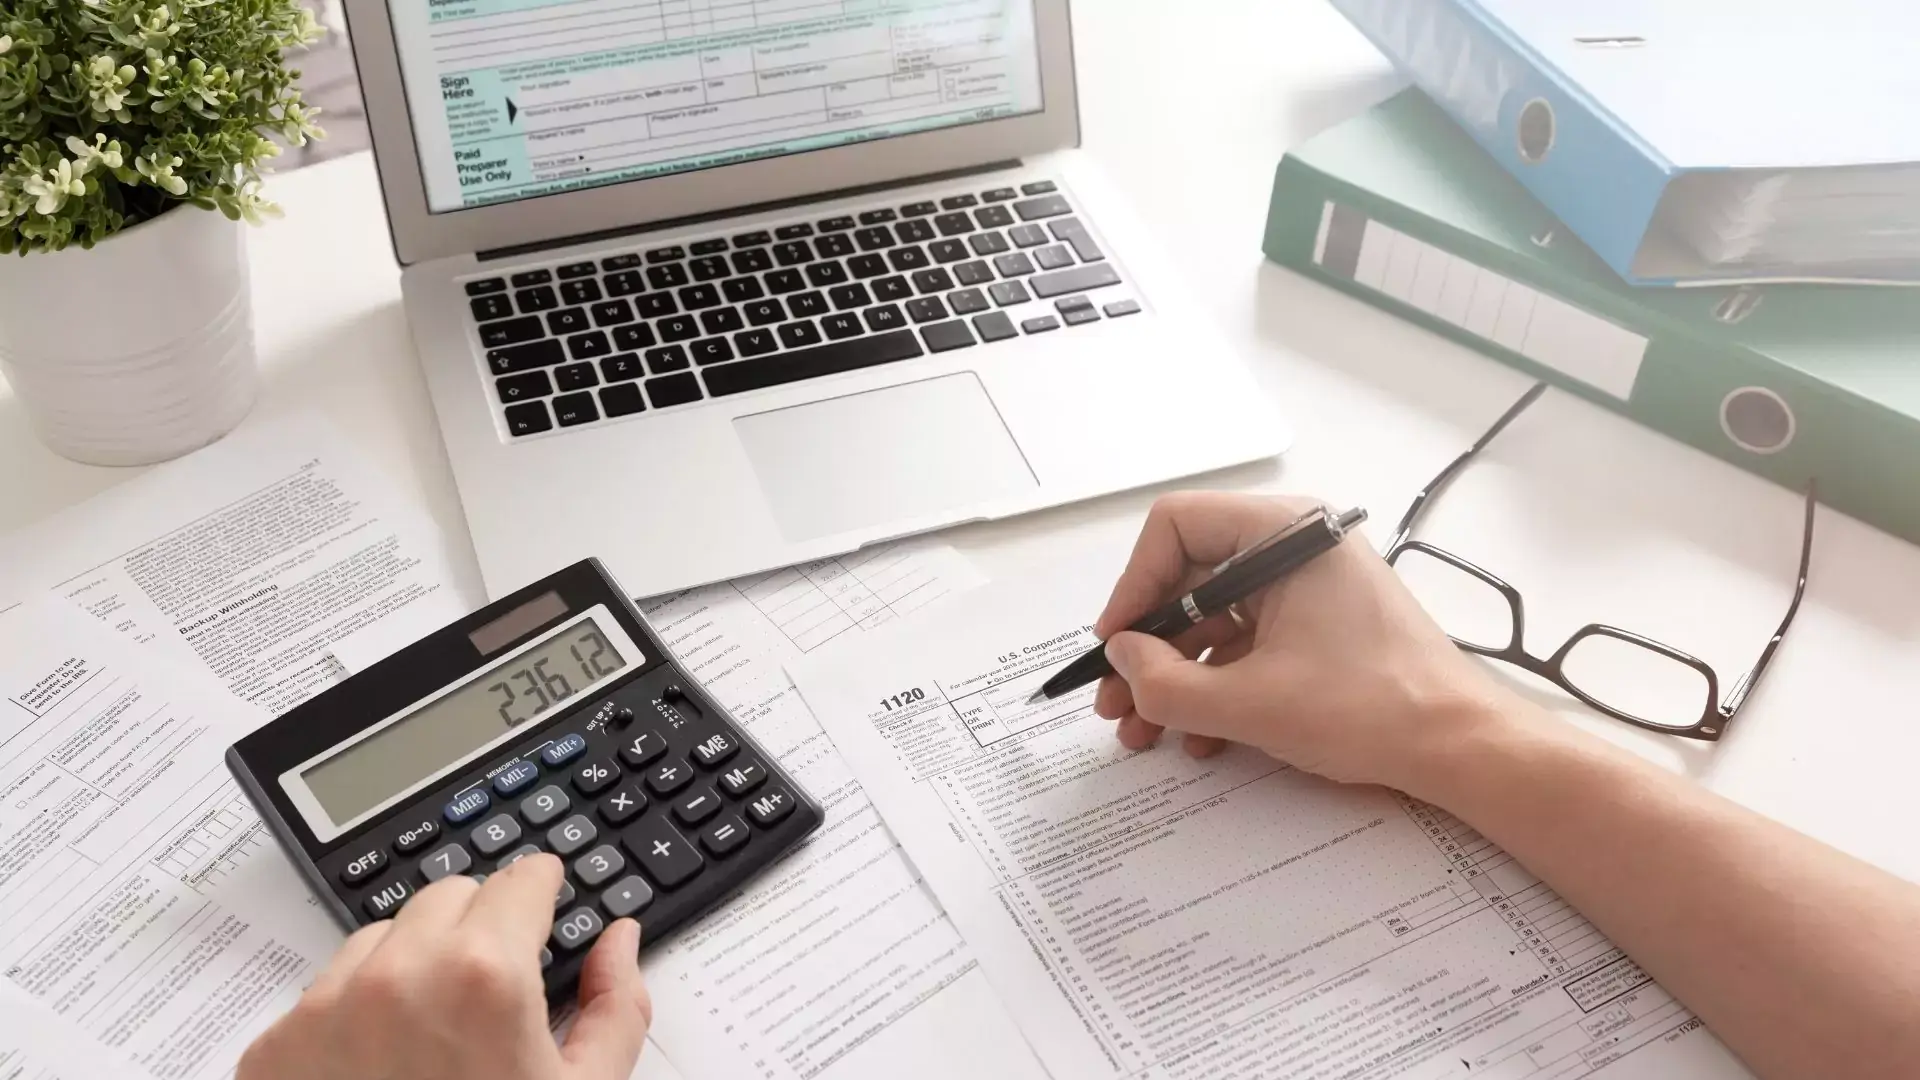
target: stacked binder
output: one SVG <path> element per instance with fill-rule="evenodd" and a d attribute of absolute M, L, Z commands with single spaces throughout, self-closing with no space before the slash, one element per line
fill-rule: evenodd
<path fill-rule="evenodd" d="M 1910 110 L 1920 98 L 1920 69 L 1910 53 L 1920 34 L 1920 6 L 1875 0 L 1555 0 L 1332 0 L 1333 4 L 1619 275 L 1635 284 L 1678 285 L 1774 280 L 1920 283 L 1920 128 Z"/>
<path fill-rule="evenodd" d="M 1620 153 L 1646 137 L 1631 134 L 1602 154 L 1581 141 L 1601 129 L 1623 132 L 1612 110 L 1573 111 L 1594 99 L 1514 28 L 1643 39 L 1607 49 L 1655 50 L 1653 27 L 1689 22 L 1682 8 L 1730 27 L 1739 21 L 1722 0 L 1698 0 L 1654 19 L 1646 2 L 1529 4 L 1518 0 L 1332 0 L 1393 54 L 1419 85 L 1290 151 L 1278 168 L 1264 246 L 1269 257 L 1800 492 L 1816 478 L 1823 502 L 1920 544 L 1920 487 L 1909 479 L 1920 454 L 1920 290 L 1886 282 L 1920 283 L 1920 166 L 1892 159 L 1785 169 L 1675 171 L 1664 158 Z M 1739 70 L 1744 39 L 1730 29 L 1709 68 Z M 1526 104 L 1543 98 L 1557 102 L 1548 134 L 1530 130 Z M 1738 7 L 1750 21 L 1780 14 L 1774 0 L 1745 0 Z M 1581 162 L 1557 175 L 1531 170 L 1564 151 Z M 1630 175 L 1655 164 L 1665 170 L 1659 183 Z M 1683 79 L 1668 88 L 1676 98 L 1703 87 Z M 1529 13 L 1511 24 L 1494 19 L 1504 8 Z M 1765 148 L 1756 141 L 1745 160 L 1762 161 Z M 1826 0 L 1844 14 L 1852 0 Z M 1669 54 L 1648 67 L 1682 63 Z"/>

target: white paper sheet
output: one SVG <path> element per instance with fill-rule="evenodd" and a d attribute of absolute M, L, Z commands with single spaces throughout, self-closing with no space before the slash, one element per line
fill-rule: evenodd
<path fill-rule="evenodd" d="M 230 779 L 222 761 L 226 746 L 255 718 L 252 710 L 197 673 L 174 671 L 54 597 L 40 597 L 0 614 L 0 967 L 8 983 L 157 1078 L 208 1078 L 228 1075 L 246 1044 L 294 1002 L 338 944 L 339 933 L 316 906 Z"/>
<path fill-rule="evenodd" d="M 0 1080 L 141 1080 L 145 1075 L 127 1060 L 94 1045 L 93 1040 L 66 1019 L 5 981 L 0 983 Z"/>
<path fill-rule="evenodd" d="M 1173 746 L 1128 753 L 1091 709 L 1092 689 L 1032 707 L 1025 701 L 1052 670 L 1094 642 L 1088 622 L 1103 604 L 1112 581 L 1080 568 L 1120 565 L 1121 553 L 958 596 L 933 617 L 790 666 L 803 692 L 1055 1077 L 1240 1077 L 1517 1080 L 1584 1076 L 1608 1066 L 1606 1077 L 1747 1077 L 1719 1042 L 1592 926 L 1510 857 L 1445 812 L 1378 788 L 1333 785 L 1243 748 L 1196 762 Z"/>
<path fill-rule="evenodd" d="M 1045 1074 L 979 973 L 972 954 L 930 896 L 781 669 L 782 662 L 834 641 L 853 640 L 983 580 L 970 563 L 946 545 L 918 540 L 649 600 L 642 604 L 650 623 L 689 669 L 827 809 L 826 823 L 803 847 L 750 886 L 726 908 L 650 954 L 647 969 L 656 1007 L 654 1038 L 690 1076 L 746 1080 L 895 1080 L 898 1076 L 1035 1078 Z"/>
<path fill-rule="evenodd" d="M 345 676 L 331 654 L 332 646 L 384 622 L 425 632 L 471 610 L 455 588 L 441 538 L 425 521 L 400 510 L 390 489 L 337 431 L 315 417 L 234 435 L 0 541 L 0 605 L 50 589 L 175 663 L 207 669 L 240 697 L 274 716 Z"/>
<path fill-rule="evenodd" d="M 343 939 L 225 770 L 223 751 L 240 734 L 345 676 L 330 651 L 373 629 L 417 637 L 468 610 L 454 588 L 439 535 L 402 511 L 384 482 L 336 432 L 314 420 L 234 436 L 0 541 L 0 616 L 22 642 L 52 634 L 63 618 L 106 638 L 92 647 L 102 656 L 168 673 L 169 685 L 200 682 L 194 708 L 210 716 L 193 742 L 139 741 L 105 747 L 164 779 L 113 820 L 147 819 L 145 829 L 112 834 L 109 849 L 61 782 L 33 788 L 34 806 L 49 798 L 43 818 L 15 822 L 0 810 L 0 915 L 6 932 L 54 933 L 63 912 L 39 907 L 66 895 L 92 915 L 67 942 L 47 938 L 32 967 L 12 979 L 89 1017 L 128 1018 L 109 1028 L 81 1025 L 161 1077 L 223 1076 L 231 1071 L 248 1040 L 295 1000 Z M 141 966 L 125 984 L 103 983 L 99 1002 L 79 995 L 66 983 L 92 970 L 94 952 L 76 952 L 78 967 L 64 973 L 69 954 L 88 934 L 99 934 L 98 956 Z M 49 718 L 18 725 L 0 746 L 0 770 L 48 737 Z M 97 892 L 71 895 L 58 889 L 99 880 Z M 0 655 L 0 670 L 20 671 L 21 655 Z M 145 730 L 124 717 L 111 717 L 107 729 Z M 84 846 L 62 847 L 69 828 L 88 837 Z M 155 1035 L 167 1022 L 181 1025 L 172 1036 Z M 208 981 L 228 968 L 238 981 Z M 80 794 L 113 795 L 84 783 Z M 150 927 L 118 925 L 152 916 Z M 32 775 L 65 776 L 54 765 Z M 243 965 L 243 947 L 261 950 Z M 150 938 L 161 951 L 138 951 Z"/>

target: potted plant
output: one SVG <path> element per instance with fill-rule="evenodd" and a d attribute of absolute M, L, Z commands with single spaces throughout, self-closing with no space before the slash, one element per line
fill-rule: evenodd
<path fill-rule="evenodd" d="M 0 367 L 43 441 L 68 458 L 99 464 L 141 464 L 173 457 L 212 442 L 236 426 L 253 405 L 257 382 L 242 227 L 278 212 L 261 194 L 260 166 L 279 151 L 270 134 L 297 145 L 319 135 L 283 56 L 321 35 L 320 26 L 298 0 L 6 0 L 0 7 Z"/>

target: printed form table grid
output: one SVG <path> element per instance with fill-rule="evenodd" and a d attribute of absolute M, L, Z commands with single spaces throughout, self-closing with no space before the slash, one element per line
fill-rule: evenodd
<path fill-rule="evenodd" d="M 1084 842 L 1053 851 L 1036 835 L 1023 845 L 1011 844 L 1033 792 L 1052 781 L 1039 768 L 1023 772 L 1000 761 L 1020 744 L 1092 720 L 1091 691 L 1030 705 L 1027 696 L 1068 652 L 1049 661 L 952 695 L 936 682 L 924 701 L 887 717 L 896 724 L 926 723 L 931 715 L 947 715 L 968 735 L 971 751 L 914 758 L 917 778 L 935 792 L 978 857 L 994 871 L 994 890 L 1097 1038 L 1128 1077 L 1158 1076 L 1192 1047 L 1183 1042 L 1164 1054 L 1147 1054 L 1123 1007 L 1110 1000 L 1100 984 L 1111 972 L 1089 971 L 1087 956 L 1064 940 L 1077 917 L 1052 909 L 1076 879 L 1064 866 L 1112 859 L 1116 865 L 1145 837 L 1203 813 L 1276 774 L 1291 771 L 1280 763 L 1227 789 L 1204 791 L 1187 802 L 1172 798 L 1154 813 L 1090 832 Z M 1594 1049 L 1618 1038 L 1617 1053 L 1685 1019 L 1684 1010 L 1586 920 L 1504 851 L 1449 813 L 1396 793 L 1398 807 L 1448 866 L 1448 881 L 1372 920 L 1394 938 L 1393 944 L 1362 966 L 1376 964 L 1421 939 L 1493 910 L 1515 937 L 1514 954 L 1524 950 L 1542 965 L 1542 985 L 1560 985 L 1580 1009 L 1491 1053 L 1477 1054 L 1476 1069 L 1506 1061 L 1516 1076 L 1582 1076 L 1612 1059 Z M 1214 1034 L 1264 1024 L 1318 991 L 1307 987 L 1227 1025 L 1214 1025 Z M 1364 1075 L 1389 1075 L 1383 1066 Z"/>

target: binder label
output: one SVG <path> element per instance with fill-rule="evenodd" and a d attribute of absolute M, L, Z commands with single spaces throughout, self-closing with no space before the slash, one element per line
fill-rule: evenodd
<path fill-rule="evenodd" d="M 1601 317 L 1371 219 L 1352 208 L 1329 200 L 1324 207 L 1314 253 L 1314 262 L 1329 274 L 1353 281 L 1625 401 L 1629 400 L 1645 355 L 1648 339 Z"/>

